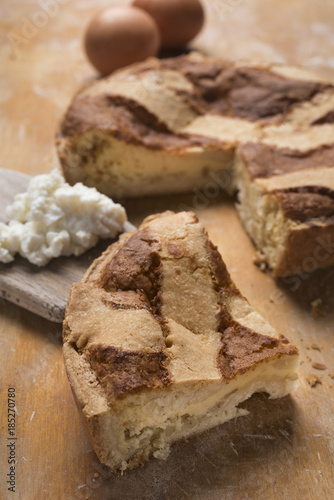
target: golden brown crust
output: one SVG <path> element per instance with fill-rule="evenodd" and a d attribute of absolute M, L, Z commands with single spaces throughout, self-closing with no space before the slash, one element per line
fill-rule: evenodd
<path fill-rule="evenodd" d="M 253 330 L 242 325 L 235 320 L 226 305 L 226 294 L 233 296 L 237 296 L 244 300 L 239 291 L 231 279 L 229 274 L 220 254 L 208 239 L 208 254 L 211 261 L 211 266 L 214 271 L 213 276 L 213 285 L 219 295 L 218 330 L 221 334 L 221 346 L 217 358 L 217 364 L 222 377 L 228 379 L 232 379 L 238 374 L 244 373 L 259 362 L 283 355 L 295 355 L 299 352 L 295 347 L 290 345 L 287 339 L 281 335 L 276 338 L 258 333 Z"/>
<path fill-rule="evenodd" d="M 237 374 L 242 374 L 262 361 L 280 357 L 283 355 L 295 355 L 299 353 L 296 347 L 290 345 L 287 339 L 282 335 L 278 338 L 258 334 L 252 330 L 234 322 L 232 325 L 225 329 L 221 337 L 222 346 L 219 352 L 218 361 L 219 370 L 224 378 L 230 379 L 234 378 Z"/>
<path fill-rule="evenodd" d="M 166 365 L 168 364 L 168 356 L 163 351 L 150 353 L 133 351 L 121 350 L 111 346 L 91 345 L 87 350 L 86 355 L 92 369 L 96 374 L 98 380 L 106 392 L 108 399 L 113 400 L 120 399 L 129 393 L 137 392 L 148 389 L 151 390 L 160 389 L 171 384 L 171 379 Z"/>
<path fill-rule="evenodd" d="M 71 138 L 92 130 L 104 130 L 110 135 L 129 144 L 142 145 L 153 150 L 179 151 L 194 146 L 221 147 L 219 141 L 212 138 L 207 138 L 199 135 L 171 132 L 165 124 L 137 102 L 129 98 L 115 95 L 99 95 L 95 96 L 85 95 L 79 95 L 69 108 L 62 123 L 59 137 L 63 136 Z"/>
<path fill-rule="evenodd" d="M 326 89 L 324 85 L 313 82 L 304 82 L 289 80 L 262 69 L 250 68 L 229 68 L 220 72 L 213 81 L 203 77 L 197 80 L 198 90 L 204 102 L 201 108 L 211 113 L 254 121 L 282 116 L 290 111 L 294 105 L 310 100 L 315 94 Z"/>
<path fill-rule="evenodd" d="M 328 224 L 333 226 L 334 214 L 334 191 L 318 186 L 305 186 L 305 187 L 285 189 L 279 190 L 275 192 L 275 196 L 279 203 L 285 217 L 295 221 L 305 222 L 311 219 L 318 219 Z"/>
<path fill-rule="evenodd" d="M 317 93 L 322 92 L 331 87 L 331 85 L 314 81 L 292 80 L 271 72 L 266 68 L 234 66 L 221 60 L 212 58 L 195 60 L 183 56 L 175 58 L 166 59 L 159 62 L 159 70 L 167 69 L 180 72 L 194 85 L 195 91 L 191 93 L 183 90 L 179 92 L 196 110 L 200 114 L 211 113 L 254 121 L 288 113 L 294 105 L 311 100 Z M 140 74 L 142 70 L 138 67 L 134 74 Z"/>
<path fill-rule="evenodd" d="M 219 293 L 220 288 L 235 288 L 235 286 L 231 279 L 226 266 L 217 248 L 208 238 L 207 233 L 206 234 L 207 242 L 207 249 L 213 272 L 212 275 L 214 286 L 217 292 Z"/>
<path fill-rule="evenodd" d="M 315 125 L 332 124 L 334 123 L 334 110 L 330 110 L 332 111 L 329 111 L 319 118 L 318 118 L 311 123 L 311 125 Z"/>
<path fill-rule="evenodd" d="M 123 243 L 113 244 L 99 261 L 97 273 L 95 263 L 86 274 L 82 283 L 72 287 L 81 291 L 70 295 L 64 326 L 64 341 L 71 343 L 80 355 L 84 356 L 105 392 L 109 401 L 123 398 L 127 393 L 165 387 L 177 383 L 170 371 L 171 328 L 175 321 L 196 335 L 207 334 L 206 329 L 217 339 L 216 363 L 222 378 L 230 379 L 263 361 L 276 356 L 297 354 L 297 350 L 291 347 L 283 337 L 271 338 L 242 325 L 234 318 L 226 302 L 226 293 L 232 299 L 236 297 L 243 302 L 247 302 L 236 288 L 216 247 L 211 243 L 205 230 L 193 213 L 175 214 L 169 212 L 146 219 L 137 231 L 127 236 Z M 149 350 L 141 348 L 140 342 L 137 350 L 124 348 L 114 344 L 116 337 L 112 331 L 103 333 L 81 332 L 83 315 L 97 314 L 94 296 L 99 299 L 107 325 L 109 318 L 123 318 L 131 325 L 136 312 L 149 313 L 155 328 L 161 329 L 161 339 L 157 345 L 151 345 Z M 200 303 L 188 303 L 188 310 L 178 310 L 181 298 L 178 288 L 179 278 L 185 283 L 188 274 L 193 287 L 206 287 L 200 295 L 202 303 L 206 293 L 212 302 L 202 312 Z M 197 328 L 200 324 L 192 321 L 195 312 L 201 314 L 204 331 Z M 77 301 L 87 301 L 86 313 L 82 313 L 82 304 Z M 80 323 L 75 319 L 77 314 Z"/>
<path fill-rule="evenodd" d="M 139 293 L 144 293 L 151 304 L 157 294 L 157 288 L 159 280 L 159 269 L 160 265 L 159 250 L 159 243 L 157 239 L 147 228 L 143 229 L 133 234 L 127 242 L 111 260 L 105 268 L 105 273 L 101 278 L 101 285 L 107 292 L 116 291 L 124 291 L 133 290 Z"/>
<path fill-rule="evenodd" d="M 181 57 L 157 61 L 154 67 L 155 71 L 174 70 L 185 76 L 193 86 L 193 90 L 176 89 L 175 93 L 200 115 L 209 113 L 255 121 L 276 117 L 281 117 L 286 114 L 296 105 L 312 99 L 315 95 L 328 89 L 330 85 L 318 82 L 288 79 L 263 68 L 247 67 L 237 67 L 219 60 L 210 59 L 197 61 L 181 56 Z M 134 144 L 142 144 L 151 149 L 177 150 L 190 146 L 220 142 L 200 136 L 178 133 L 169 129 L 163 121 L 134 99 L 113 93 L 111 82 L 110 92 L 105 91 L 96 95 L 80 94 L 74 98 L 61 124 L 61 136 L 72 137 L 93 129 L 104 130 L 121 140 Z M 132 74 L 139 76 L 152 68 L 152 64 L 143 64 L 133 68 Z"/>
<path fill-rule="evenodd" d="M 288 224 L 289 230 L 285 243 L 284 252 L 273 272 L 274 277 L 281 277 L 286 278 L 290 276 L 305 275 L 322 268 L 326 268 L 334 265 L 334 241 L 333 237 L 334 231 L 334 219 L 332 216 L 323 223 L 316 222 L 299 224 L 293 223 Z"/>
<path fill-rule="evenodd" d="M 288 342 L 288 340 L 282 335 L 275 337 L 256 333 L 253 329 L 246 327 L 235 320 L 228 306 L 228 304 L 233 297 L 238 296 L 245 300 L 240 294 L 239 290 L 235 286 L 228 289 L 222 287 L 219 291 L 220 295 L 219 325 L 218 329 L 221 333 L 221 347 L 219 351 L 217 362 L 222 377 L 229 379 L 233 378 L 239 373 L 244 373 L 253 366 L 262 361 L 273 358 L 277 358 L 283 355 L 294 355 L 298 354 L 298 350 Z"/>
<path fill-rule="evenodd" d="M 239 152 L 252 179 L 259 178 L 268 178 L 293 172 L 326 167 L 334 167 L 334 144 L 330 145 L 324 145 L 315 149 L 310 148 L 304 151 L 286 148 L 281 148 L 261 143 L 246 143 L 239 146 Z"/>

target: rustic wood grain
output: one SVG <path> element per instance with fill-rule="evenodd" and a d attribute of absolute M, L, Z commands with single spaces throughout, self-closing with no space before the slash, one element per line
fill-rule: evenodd
<path fill-rule="evenodd" d="M 0 348 L 1 352 L 0 405 L 0 498 L 34 500 L 38 499 L 177 500 L 189 499 L 204 500 L 325 500 L 333 498 L 333 456 L 334 450 L 333 427 L 334 325 L 332 271 L 303 279 L 295 291 L 289 284 L 276 282 L 253 266 L 254 250 L 237 217 L 231 200 L 221 194 L 213 200 L 203 200 L 200 209 L 194 192 L 192 195 L 136 201 L 126 204 L 130 220 L 137 225 L 147 213 L 187 205 L 196 208 L 200 218 L 207 226 L 210 236 L 221 252 L 237 284 L 253 305 L 279 330 L 299 346 L 303 363 L 300 370 L 300 387 L 293 395 L 280 400 L 269 400 L 263 395 L 256 396 L 244 404 L 252 413 L 188 441 L 175 446 L 167 462 L 152 461 L 143 468 L 119 478 L 99 464 L 78 413 L 65 374 L 60 344 L 61 327 L 0 299 Z M 49 171 L 50 167 L 57 162 L 53 141 L 55 128 L 73 93 L 84 83 L 96 76 L 81 52 L 81 35 L 91 13 L 99 7 L 114 2 L 106 1 L 72 0 L 58 5 L 58 12 L 15 52 L 7 39 L 10 32 L 20 34 L 25 18 L 31 19 L 41 8 L 37 1 L 19 0 L 1 5 L 1 74 L 0 83 L 1 167 L 33 174 Z M 207 0 L 207 26 L 194 45 L 205 51 L 227 57 L 298 63 L 334 77 L 333 47 L 334 43 L 333 0 L 283 0 L 275 3 L 264 0 L 243 1 Z M 6 476 L 8 469 L 6 443 L 6 395 L 8 386 L 15 386 L 17 394 L 17 483 L 15 495 L 7 491 Z M 310 303 L 319 297 L 328 315 L 315 317 L 311 313 Z M 327 368 L 321 372 L 311 366 L 316 362 L 325 364 Z"/>

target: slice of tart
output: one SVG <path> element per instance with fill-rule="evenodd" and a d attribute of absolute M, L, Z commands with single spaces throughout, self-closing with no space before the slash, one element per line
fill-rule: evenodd
<path fill-rule="evenodd" d="M 172 443 L 204 431 L 246 413 L 237 406 L 256 392 L 267 392 L 272 399 L 284 396 L 297 387 L 298 351 L 284 336 L 276 332 L 250 305 L 235 286 L 217 249 L 211 242 L 203 226 L 193 212 L 166 212 L 146 219 L 137 231 L 124 234 L 93 263 L 79 283 L 73 285 L 67 306 L 63 332 L 65 365 L 77 404 L 85 419 L 96 452 L 100 460 L 116 471 L 134 468 L 148 460 L 151 455 L 162 460 L 167 457 Z"/>

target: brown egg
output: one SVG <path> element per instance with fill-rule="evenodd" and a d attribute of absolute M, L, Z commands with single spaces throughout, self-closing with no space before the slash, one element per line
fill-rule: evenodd
<path fill-rule="evenodd" d="M 160 41 L 160 35 L 156 24 L 152 17 L 147 13 L 135 7 L 111 7 L 98 12 L 92 19 L 86 31 L 84 41 L 86 53 L 90 61 L 95 68 L 104 75 L 109 74 L 119 68 L 135 62 L 144 60 L 148 57 L 156 55 L 159 49 Z"/>
<path fill-rule="evenodd" d="M 133 5 L 144 10 L 154 18 L 159 27 L 161 38 L 161 44 L 163 48 L 175 48 L 184 46 L 198 34 L 204 23 L 204 13 L 203 8 L 199 0 L 134 0 Z"/>

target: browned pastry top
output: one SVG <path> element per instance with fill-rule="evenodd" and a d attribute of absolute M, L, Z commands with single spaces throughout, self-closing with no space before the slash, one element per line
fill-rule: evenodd
<path fill-rule="evenodd" d="M 69 137 L 81 134 L 87 131 L 98 129 L 109 133 L 118 139 L 130 144 L 141 145 L 154 150 L 181 150 L 193 146 L 211 146 L 221 148 L 221 143 L 213 138 L 207 138 L 199 135 L 173 132 L 169 130 L 167 126 L 145 108 L 132 99 L 121 96 L 98 95 L 94 96 L 84 95 L 76 98 L 68 110 L 61 128 L 61 134 Z"/>
<path fill-rule="evenodd" d="M 322 116 L 321 117 L 314 120 L 311 125 L 333 124 L 334 124 L 334 110 L 330 110 Z"/>
<path fill-rule="evenodd" d="M 199 61 L 194 61 L 181 57 L 162 61 L 161 67 L 181 72 L 192 82 L 195 88 L 195 93 L 182 93 L 201 114 L 211 113 L 254 121 L 274 116 L 287 114 L 294 105 L 311 100 L 314 95 L 327 89 L 330 85 L 313 81 L 308 81 L 288 79 L 265 68 L 236 66 L 217 60 L 210 59 Z"/>
<path fill-rule="evenodd" d="M 308 220 L 317 218 L 325 220 L 327 224 L 334 225 L 334 191 L 326 188 L 314 186 L 306 186 L 306 187 L 283 189 L 275 192 L 277 198 L 282 208 L 284 215 L 290 219 L 297 221 L 304 222 Z"/>
<path fill-rule="evenodd" d="M 152 59 L 116 73 L 96 83 L 76 96 L 63 119 L 60 132 L 60 136 L 71 137 L 95 129 L 102 130 L 128 143 L 142 144 L 151 149 L 176 150 L 189 147 L 214 144 L 218 147 L 219 143 L 214 137 L 206 138 L 199 135 L 182 133 L 182 128 L 174 128 L 167 123 L 170 101 L 176 106 L 180 105 L 180 116 L 186 109 L 193 118 L 209 114 L 232 118 L 244 119 L 251 122 L 280 121 L 297 105 L 310 101 L 313 97 L 331 87 L 331 85 L 315 81 L 289 78 L 277 73 L 270 68 L 261 68 L 249 66 L 240 66 L 217 59 L 211 58 L 182 56 L 180 57 L 160 60 Z M 150 80 L 147 75 L 153 75 L 158 80 L 157 87 L 164 102 L 153 114 L 148 105 L 151 95 Z M 176 75 L 183 78 L 183 85 L 169 80 L 171 73 L 177 79 Z M 122 88 L 121 80 L 128 88 L 133 87 L 129 92 Z M 142 94 L 146 94 L 146 99 L 142 99 Z"/>
<path fill-rule="evenodd" d="M 166 366 L 168 358 L 166 353 L 162 352 L 151 353 L 132 351 L 120 350 L 112 346 L 108 346 L 94 345 L 89 348 L 88 354 L 91 366 L 101 384 L 105 389 L 107 394 L 113 399 L 117 399 L 134 390 L 161 388 L 167 386 L 171 383 L 170 375 Z"/>
<path fill-rule="evenodd" d="M 257 178 L 266 178 L 309 169 L 328 167 L 334 167 L 334 145 L 324 145 L 317 148 L 304 151 L 286 148 L 281 148 L 274 146 L 261 143 L 246 143 L 239 146 L 239 151 L 250 175 L 252 179 Z"/>
<path fill-rule="evenodd" d="M 72 344 L 80 355 L 84 357 L 111 401 L 121 398 L 127 394 L 148 389 L 161 389 L 170 385 L 190 379 L 205 380 L 209 377 L 222 378 L 227 381 L 263 362 L 286 355 L 295 355 L 298 351 L 281 335 L 276 334 L 252 308 L 236 288 L 216 247 L 211 243 L 205 230 L 193 212 L 184 212 L 177 214 L 167 212 L 146 219 L 136 232 L 123 235 L 120 241 L 110 247 L 90 268 L 81 282 L 73 286 L 66 313 L 64 328 L 64 341 Z M 257 329 L 235 315 L 247 317 L 251 312 L 256 318 Z"/>

